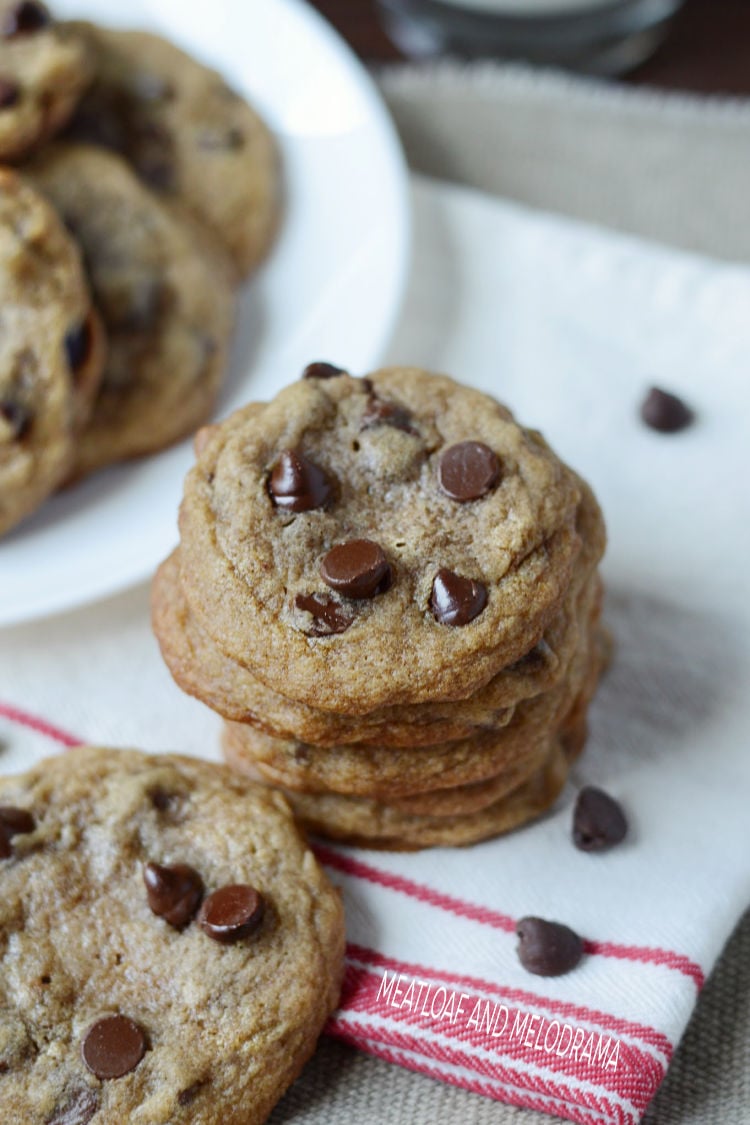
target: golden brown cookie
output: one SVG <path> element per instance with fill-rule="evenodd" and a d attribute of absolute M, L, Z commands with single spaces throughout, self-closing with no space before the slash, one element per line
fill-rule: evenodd
<path fill-rule="evenodd" d="M 26 774 L 0 780 L 0 1100 L 5 1121 L 33 1125 L 145 1122 L 177 1125 L 257 1125 L 263 1121 L 314 1049 L 318 1034 L 337 1001 L 343 965 L 344 930 L 341 903 L 295 826 L 284 799 L 225 769 L 199 760 L 87 747 L 45 761 Z"/>
<path fill-rule="evenodd" d="M 106 29 L 89 24 L 72 24 L 72 30 L 83 37 L 93 57 L 96 76 L 73 121 L 70 132 L 76 139 L 104 146 L 122 154 L 146 185 L 164 198 L 180 201 L 219 238 L 230 254 L 239 276 L 245 276 L 264 257 L 276 230 L 280 205 L 280 181 L 277 151 L 268 129 L 255 111 L 217 73 L 205 67 L 164 39 L 143 32 Z"/>
<path fill-rule="evenodd" d="M 239 411 L 212 433 L 187 479 L 181 513 L 180 576 L 190 609 L 218 648 L 268 686 L 308 705 L 353 716 L 391 705 L 466 699 L 537 643 L 563 603 L 581 547 L 575 521 L 582 491 L 577 478 L 551 451 L 538 433 L 520 428 L 502 405 L 449 379 L 410 368 L 390 368 L 363 379 L 341 376 L 299 380 L 261 410 Z"/>
<path fill-rule="evenodd" d="M 36 0 L 0 0 L 0 162 L 16 162 L 56 134 L 65 125 L 93 76 L 93 59 L 83 36 L 72 27 L 55 22 L 46 6 Z"/>
<path fill-rule="evenodd" d="M 77 477 L 105 464 L 159 450 L 193 432 L 211 413 L 225 371 L 235 306 L 230 267 L 223 252 L 191 217 L 165 205 L 140 183 L 120 157 L 93 147 L 58 144 L 42 152 L 25 169 L 35 185 L 53 203 L 82 247 L 95 301 L 104 322 L 109 342 L 108 357 L 93 416 L 79 447 L 73 472 Z"/>
<path fill-rule="evenodd" d="M 0 535 L 36 509 L 67 475 L 74 459 L 79 431 L 88 420 L 104 364 L 104 345 L 100 322 L 93 310 L 78 248 L 49 204 L 29 183 L 9 169 L 0 169 L 0 428 Z"/>

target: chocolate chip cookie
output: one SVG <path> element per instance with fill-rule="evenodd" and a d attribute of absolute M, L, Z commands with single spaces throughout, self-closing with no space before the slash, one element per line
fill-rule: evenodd
<path fill-rule="evenodd" d="M 582 493 L 577 477 L 552 452 L 538 433 L 522 429 L 499 403 L 450 379 L 411 368 L 390 368 L 362 380 L 345 375 L 298 380 L 262 409 L 240 410 L 211 434 L 187 479 L 181 513 L 180 577 L 189 608 L 219 649 L 269 687 L 307 705 L 353 716 L 387 706 L 466 699 L 537 644 L 563 603 L 582 544 L 575 524 Z"/>
<path fill-rule="evenodd" d="M 95 301 L 103 319 L 109 341 L 108 358 L 91 422 L 79 444 L 73 474 L 79 476 L 105 464 L 159 450 L 192 432 L 211 412 L 226 366 L 234 313 L 234 297 L 230 266 L 221 248 L 191 217 L 160 201 L 139 181 L 120 157 L 95 147 L 57 143 L 28 164 L 26 171 L 40 191 L 52 202 L 82 247 Z"/>
<path fill-rule="evenodd" d="M 140 32 L 111 30 L 88 24 L 73 24 L 71 30 L 84 38 L 95 61 L 96 78 L 73 120 L 70 132 L 75 139 L 104 146 L 123 154 L 145 184 L 164 198 L 180 200 L 220 239 L 231 256 L 239 276 L 245 276 L 265 255 L 277 226 L 280 193 L 278 159 L 272 136 L 256 112 L 218 75 L 160 37 Z"/>
<path fill-rule="evenodd" d="M 201 1125 L 261 1123 L 312 1052 L 319 1032 L 337 1001 L 343 963 L 344 928 L 340 902 L 294 825 L 285 800 L 230 771 L 198 760 L 88 747 L 43 762 L 28 773 L 0 780 L 0 1101 L 5 1121 L 54 1125 L 139 1122 Z"/>
<path fill-rule="evenodd" d="M 93 57 L 82 35 L 74 28 L 56 22 L 44 4 L 34 0 L 0 0 L 0 162 L 16 162 L 57 133 L 65 125 L 93 76 Z"/>
<path fill-rule="evenodd" d="M 49 204 L 30 184 L 10 169 L 0 169 L 0 442 L 0 535 L 36 509 L 69 473 L 75 454 L 78 435 L 90 414 L 105 358 L 100 322 L 91 307 L 90 296 L 78 248 Z"/>

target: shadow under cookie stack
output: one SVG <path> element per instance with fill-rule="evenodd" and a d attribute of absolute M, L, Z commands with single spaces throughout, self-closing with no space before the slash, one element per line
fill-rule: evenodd
<path fill-rule="evenodd" d="M 398 849 L 468 844 L 508 831 L 539 815 L 554 802 L 586 737 L 586 713 L 602 665 L 601 582 L 596 569 L 606 542 L 601 512 L 589 487 L 554 455 L 539 433 L 519 427 L 505 408 L 480 392 L 413 368 L 387 368 L 363 379 L 318 362 L 268 404 L 252 404 L 197 435 L 197 463 L 188 476 L 180 516 L 181 544 L 158 571 L 153 588 L 153 622 L 162 653 L 177 683 L 225 718 L 223 749 L 229 765 L 285 793 L 299 819 L 315 834 L 368 847 Z"/>

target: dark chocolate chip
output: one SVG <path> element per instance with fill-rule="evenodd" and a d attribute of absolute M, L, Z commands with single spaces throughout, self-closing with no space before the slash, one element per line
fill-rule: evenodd
<path fill-rule="evenodd" d="M 314 593 L 309 595 L 298 594 L 295 598 L 295 607 L 300 610 L 312 615 L 313 620 L 309 631 L 312 636 L 326 636 L 343 633 L 352 625 L 355 619 L 354 615 L 339 603 L 323 594 Z"/>
<path fill-rule="evenodd" d="M 26 810 L 11 806 L 0 806 L 0 858 L 9 858 L 12 854 L 12 848 L 11 841 L 14 836 L 26 834 L 33 832 L 35 828 L 35 822 L 33 816 Z"/>
<path fill-rule="evenodd" d="M 106 1016 L 95 1022 L 87 1031 L 81 1047 L 82 1059 L 89 1070 L 99 1079 L 113 1079 L 121 1077 L 135 1069 L 145 1054 L 146 1048 L 146 1039 L 143 1030 L 129 1017 L 122 1015 Z"/>
<path fill-rule="evenodd" d="M 8 78 L 0 77 L 0 109 L 9 108 L 18 103 L 20 95 L 20 87 L 16 82 Z"/>
<path fill-rule="evenodd" d="M 44 5 L 34 0 L 23 0 L 11 8 L 6 15 L 2 27 L 2 33 L 5 38 L 12 38 L 16 36 L 37 32 L 47 26 L 51 21 L 50 14 Z"/>
<path fill-rule="evenodd" d="M 210 937 L 218 942 L 227 944 L 235 942 L 248 936 L 258 928 L 264 915 L 265 903 L 261 894 L 252 886 L 245 884 L 238 884 L 223 887 L 215 891 L 204 900 L 197 919 L 199 927 Z"/>
<path fill-rule="evenodd" d="M 466 441 L 451 446 L 442 453 L 438 467 L 438 479 L 441 490 L 452 499 L 462 503 L 478 499 L 487 494 L 500 480 L 500 463 L 494 451 L 482 442 Z"/>
<path fill-rule="evenodd" d="M 150 861 L 143 867 L 143 877 L 146 888 L 149 907 L 155 915 L 161 917 L 173 927 L 180 928 L 186 925 L 195 915 L 203 896 L 203 882 L 199 873 L 190 866 L 183 864 L 164 866 Z"/>
<path fill-rule="evenodd" d="M 31 412 L 25 405 L 14 400 L 0 401 L 0 416 L 10 429 L 12 438 L 17 439 L 22 438 L 27 432 L 30 426 L 32 418 Z"/>
<path fill-rule="evenodd" d="M 544 976 L 556 976 L 564 974 L 575 968 L 580 961 L 583 954 L 583 943 L 581 938 L 568 927 L 560 923 L 547 921 L 537 917 L 524 917 L 517 923 L 516 930 L 519 940 L 517 950 L 520 962 L 529 972 Z"/>
<path fill-rule="evenodd" d="M 477 617 L 485 608 L 487 601 L 487 590 L 483 583 L 460 576 L 445 568 L 441 568 L 434 577 L 430 601 L 430 608 L 436 620 L 441 624 L 453 626 L 465 626 Z"/>
<path fill-rule="evenodd" d="M 89 355 L 91 344 L 91 324 L 87 318 L 77 327 L 67 334 L 64 341 L 68 364 L 73 372 L 77 372 L 85 362 Z"/>
<path fill-rule="evenodd" d="M 331 490 L 326 474 L 314 463 L 295 450 L 285 450 L 279 456 L 270 473 L 268 484 L 268 490 L 274 505 L 288 511 L 301 512 L 324 507 L 330 498 Z"/>
<path fill-rule="evenodd" d="M 375 542 L 365 539 L 354 539 L 338 545 L 330 550 L 320 562 L 320 574 L 327 585 L 346 596 L 354 599 L 371 598 L 382 591 L 384 582 L 388 579 L 390 568 L 382 548 Z"/>
<path fill-rule="evenodd" d="M 75 1091 L 68 1099 L 63 1107 L 54 1109 L 52 1116 L 46 1119 L 45 1125 L 87 1125 L 99 1109 L 100 1101 L 98 1092 L 90 1088 L 82 1087 Z"/>
<path fill-rule="evenodd" d="M 178 1106 L 185 1107 L 192 1104 L 200 1091 L 206 1085 L 206 1081 L 197 1081 L 190 1086 L 180 1091 L 177 1098 Z"/>
<path fill-rule="evenodd" d="M 641 406 L 641 417 L 645 424 L 651 428 L 664 433 L 672 433 L 681 431 L 690 425 L 694 419 L 694 413 L 678 396 L 652 386 Z"/>
<path fill-rule="evenodd" d="M 619 843 L 625 838 L 627 831 L 627 821 L 621 806 L 605 792 L 595 787 L 586 787 L 580 791 L 575 806 L 573 816 L 573 839 L 576 847 L 584 851 L 603 851 Z"/>
<path fill-rule="evenodd" d="M 360 430 L 364 430 L 381 425 L 387 425 L 411 434 L 416 434 L 417 432 L 412 425 L 412 415 L 407 409 L 391 401 L 380 398 L 373 394 L 368 400 L 360 422 Z"/>
<path fill-rule="evenodd" d="M 302 374 L 302 379 L 327 379 L 339 376 L 347 373 L 346 370 L 328 362 L 320 361 L 310 363 L 306 366 Z"/>

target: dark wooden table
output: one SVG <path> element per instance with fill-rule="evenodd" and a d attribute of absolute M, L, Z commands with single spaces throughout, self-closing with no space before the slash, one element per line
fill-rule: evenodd
<path fill-rule="evenodd" d="M 625 78 L 625 82 L 705 93 L 727 93 L 750 96 L 750 0 L 688 0 L 675 21 L 668 39 L 652 59 Z M 374 63 L 397 61 L 401 57 L 379 25 L 372 0 L 312 0 L 313 5 L 327 17 L 364 61 Z"/>

